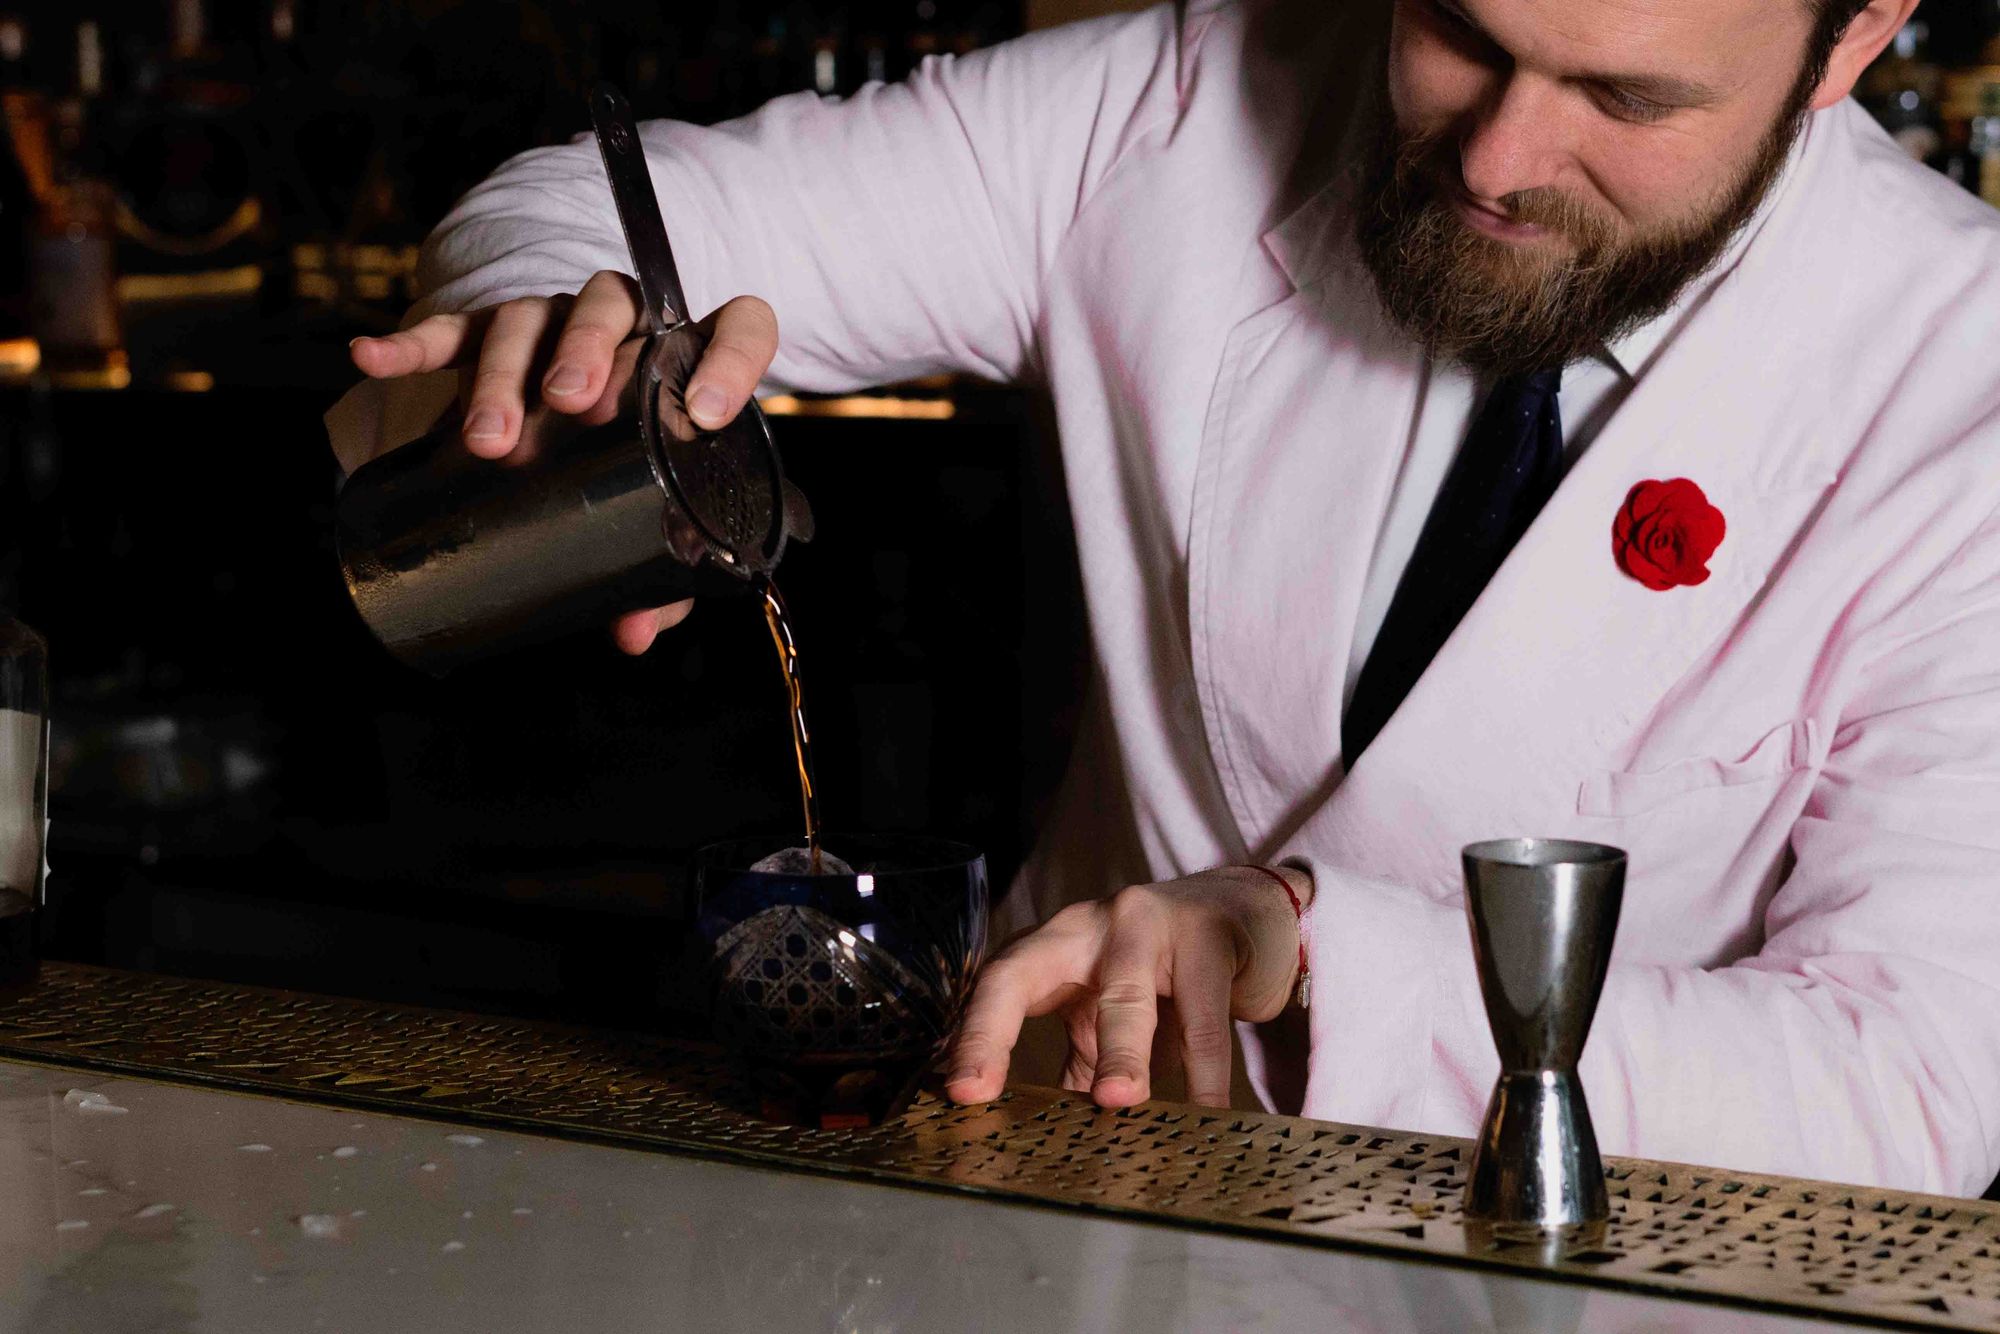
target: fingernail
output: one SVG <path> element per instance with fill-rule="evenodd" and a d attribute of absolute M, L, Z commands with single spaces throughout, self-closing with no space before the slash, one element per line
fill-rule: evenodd
<path fill-rule="evenodd" d="M 690 414 L 699 419 L 719 420 L 726 410 L 727 400 L 722 391 L 712 385 L 703 385 L 692 391 L 689 401 Z"/>
<path fill-rule="evenodd" d="M 466 424 L 465 435 L 466 439 L 485 439 L 496 438 L 502 434 L 504 427 L 504 420 L 499 412 L 489 409 L 483 409 L 473 414 Z"/>
<path fill-rule="evenodd" d="M 367 336 L 360 336 L 351 340 L 347 346 L 350 351 L 361 342 L 370 341 Z"/>
<path fill-rule="evenodd" d="M 1094 1096 L 1103 1097 L 1112 1097 L 1135 1093 L 1139 1090 L 1139 1081 L 1132 1077 L 1121 1075 L 1108 1075 L 1099 1077 L 1094 1083 L 1092 1091 Z"/>
<path fill-rule="evenodd" d="M 563 366 L 556 369 L 546 383 L 546 392 L 555 395 L 566 396 L 581 392 L 587 384 L 587 376 L 580 370 L 571 366 Z"/>
<path fill-rule="evenodd" d="M 977 1078 L 978 1072 L 977 1068 L 968 1066 L 955 1069 L 950 1072 L 945 1081 L 948 1086 L 972 1081 Z"/>

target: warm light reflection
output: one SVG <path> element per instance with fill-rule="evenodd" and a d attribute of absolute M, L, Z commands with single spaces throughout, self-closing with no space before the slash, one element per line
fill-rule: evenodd
<path fill-rule="evenodd" d="M 759 404 L 767 415 L 803 417 L 832 417 L 865 419 L 948 420 L 955 416 L 956 406 L 952 400 L 859 395 L 820 399 L 781 394 L 760 399 Z"/>
<path fill-rule="evenodd" d="M 197 370 L 169 371 L 162 377 L 164 386 L 173 390 L 185 392 L 206 392 L 214 388 L 215 378 L 211 372 Z"/>
<path fill-rule="evenodd" d="M 41 360 L 39 345 L 31 336 L 0 340 L 0 374 L 15 375 L 30 375 L 39 368 Z"/>
<path fill-rule="evenodd" d="M 87 369 L 50 370 L 47 376 L 51 385 L 58 388 L 92 390 L 121 390 L 129 387 L 132 378 L 128 363 L 121 351 L 110 354 L 114 359 L 105 366 Z"/>
<path fill-rule="evenodd" d="M 254 294 L 260 289 L 264 274 L 258 265 L 246 265 L 233 268 L 189 273 L 147 274 L 127 274 L 116 280 L 119 298 L 126 303 L 141 303 L 207 297 L 240 296 Z"/>

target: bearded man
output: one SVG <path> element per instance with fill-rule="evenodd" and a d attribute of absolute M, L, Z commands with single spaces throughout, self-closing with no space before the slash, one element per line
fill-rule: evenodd
<path fill-rule="evenodd" d="M 692 302 L 714 312 L 715 341 L 690 390 L 697 420 L 721 423 L 762 386 L 828 392 L 947 371 L 1033 386 L 1054 404 L 1087 596 L 1096 688 L 1061 801 L 1005 911 L 1023 929 L 984 971 L 951 1061 L 953 1098 L 995 1097 L 1026 1016 L 1057 1015 L 1069 1045 L 1062 1082 L 1114 1107 L 1149 1096 L 1156 1048 L 1178 1054 L 1194 1099 L 1227 1102 L 1234 1029 L 1257 1097 L 1282 1111 L 1435 1133 L 1470 1134 L 1497 1072 L 1463 920 L 1459 848 L 1486 837 L 1561 834 L 1629 850 L 1624 922 L 1581 1073 L 1606 1151 L 1943 1192 L 1979 1192 L 2000 1157 L 2000 215 L 1907 161 L 1846 95 L 1917 0 L 1197 0 L 1035 35 L 833 102 L 799 94 L 716 129 L 652 122 L 643 137 Z M 467 374 L 466 445 L 491 458 L 512 449 L 528 396 L 586 413 L 614 394 L 613 348 L 637 323 L 619 230 L 594 147 L 581 141 L 509 161 L 458 205 L 426 246 L 427 297 L 398 335 L 356 343 L 366 382 L 328 418 L 346 463 L 417 433 Z M 684 607 L 622 621 L 620 644 L 640 652 Z"/>

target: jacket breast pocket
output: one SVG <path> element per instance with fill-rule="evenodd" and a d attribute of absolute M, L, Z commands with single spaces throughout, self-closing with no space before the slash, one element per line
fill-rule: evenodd
<path fill-rule="evenodd" d="M 1580 786 L 1576 806 L 1579 815 L 1615 818 L 1636 815 L 1694 793 L 1778 779 L 1819 762 L 1820 727 L 1814 720 L 1791 721 L 1773 729 L 1737 760 L 1699 756 L 1647 771 L 1605 771 L 1587 777 Z"/>

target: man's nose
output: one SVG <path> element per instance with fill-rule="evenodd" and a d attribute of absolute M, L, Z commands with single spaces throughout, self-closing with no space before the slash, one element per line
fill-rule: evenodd
<path fill-rule="evenodd" d="M 1491 204 L 1517 192 L 1554 185 L 1568 152 L 1566 120 L 1556 90 L 1517 75 L 1499 82 L 1491 98 L 1471 115 L 1461 137 L 1461 171 L 1463 187 L 1476 199 Z"/>

